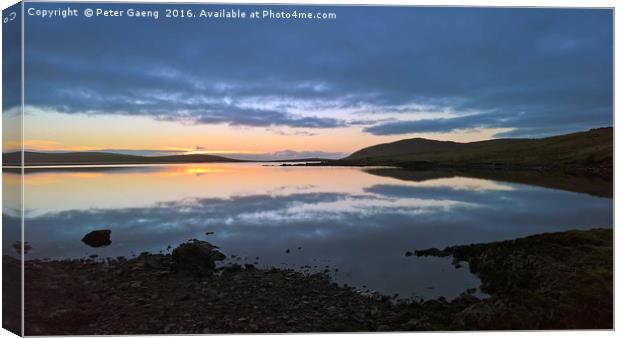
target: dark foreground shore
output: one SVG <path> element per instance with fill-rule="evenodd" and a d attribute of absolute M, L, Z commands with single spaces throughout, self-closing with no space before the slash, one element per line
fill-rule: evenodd
<path fill-rule="evenodd" d="M 194 259 L 204 253 L 217 260 L 221 254 L 207 243 L 198 241 L 190 243 L 175 255 L 144 254 L 130 260 L 118 259 L 104 261 L 82 260 L 49 261 L 33 260 L 25 262 L 25 335 L 149 334 L 202 333 L 381 331 L 503 329 L 613 329 L 613 230 L 589 230 L 537 235 L 518 240 L 416 251 L 417 255 L 453 256 L 456 263 L 467 260 L 472 271 L 481 278 L 483 290 L 492 297 L 479 299 L 466 292 L 449 302 L 442 298 L 434 300 L 401 302 L 379 295 L 366 295 L 354 289 L 335 285 L 323 274 L 306 274 L 282 269 L 257 269 L 252 266 L 231 266 L 215 268 L 212 260 L 204 264 Z M 5 269 L 20 263 L 5 255 L 3 263 Z"/>

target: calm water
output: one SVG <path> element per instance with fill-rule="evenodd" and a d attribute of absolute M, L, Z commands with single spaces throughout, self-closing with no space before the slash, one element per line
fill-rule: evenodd
<path fill-rule="evenodd" d="M 200 164 L 86 169 L 33 169 L 25 177 L 25 239 L 32 246 L 25 259 L 84 257 L 95 254 L 101 257 L 131 256 L 146 251 L 158 253 L 192 238 L 207 240 L 216 245 L 228 256 L 237 255 L 242 263 L 300 269 L 310 265 L 315 272 L 327 269 L 337 282 L 376 290 L 388 295 L 453 298 L 468 288 L 479 287 L 479 280 L 465 268 L 455 269 L 449 259 L 406 257 L 404 252 L 433 247 L 508 239 L 544 232 L 612 226 L 612 199 L 573 192 L 484 179 L 435 175 L 403 179 L 401 175 L 391 175 L 391 169 L 371 169 L 327 167 L 281 167 L 256 164 Z M 4 238 L 5 254 L 18 234 L 17 206 L 5 198 L 3 216 L 5 228 L 16 230 Z M 93 249 L 80 241 L 85 234 L 96 229 L 111 229 L 112 245 Z M 8 189 L 19 184 L 19 175 L 4 173 L 3 178 Z"/>

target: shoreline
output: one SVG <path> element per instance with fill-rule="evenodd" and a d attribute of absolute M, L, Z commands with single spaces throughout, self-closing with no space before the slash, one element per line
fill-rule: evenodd
<path fill-rule="evenodd" d="M 417 256 L 453 256 L 455 264 L 467 260 L 472 272 L 481 278 L 483 290 L 491 296 L 480 300 L 467 291 L 450 302 L 443 298 L 421 301 L 397 301 L 379 294 L 366 295 L 353 288 L 334 284 L 323 273 L 309 274 L 283 269 L 259 269 L 251 265 L 231 265 L 218 268 L 194 259 L 187 251 L 165 255 L 144 253 L 136 258 L 98 261 L 89 259 L 48 261 L 30 260 L 25 262 L 26 283 L 25 287 L 26 327 L 28 335 L 70 334 L 139 334 L 277 332 L 347 332 L 514 329 L 613 329 L 613 255 L 613 229 L 593 229 L 536 235 L 514 240 L 416 251 Z M 207 242 L 195 241 L 184 246 L 191 249 L 195 245 L 208 248 L 206 255 L 218 260 L 221 254 Z M 4 255 L 2 268 L 9 269 L 19 261 Z"/>
<path fill-rule="evenodd" d="M 613 174 L 613 166 L 600 165 L 586 166 L 541 165 L 526 165 L 503 163 L 481 163 L 459 164 L 448 164 L 418 161 L 419 162 L 407 162 L 401 163 L 397 162 L 365 161 L 356 161 L 335 160 L 316 163 L 283 163 L 276 166 L 294 166 L 359 167 L 363 168 L 374 167 L 389 167 L 414 171 L 427 171 L 431 170 L 448 171 L 461 171 L 465 172 L 470 171 L 474 172 L 479 171 L 527 171 L 545 173 L 555 173 L 559 172 L 563 173 L 576 175 L 585 174 L 599 175 L 605 177 L 611 177 Z"/>

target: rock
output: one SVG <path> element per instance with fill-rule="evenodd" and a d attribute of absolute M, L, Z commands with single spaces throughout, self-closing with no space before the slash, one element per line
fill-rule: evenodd
<path fill-rule="evenodd" d="M 421 250 L 415 250 L 414 252 L 416 256 L 420 256 L 422 257 L 427 256 L 444 257 L 448 255 L 449 254 L 443 251 L 444 250 L 440 250 L 437 248 L 429 248 L 431 249 Z"/>
<path fill-rule="evenodd" d="M 111 230 L 98 230 L 92 231 L 84 236 L 81 241 L 92 247 L 101 247 L 110 245 L 112 243 L 110 239 Z"/>
<path fill-rule="evenodd" d="M 452 300 L 451 304 L 465 308 L 471 306 L 469 305 L 475 304 L 481 301 L 481 300 L 469 293 L 465 292 L 463 292 L 460 296 Z"/>
<path fill-rule="evenodd" d="M 493 322 L 494 318 L 498 318 L 498 309 L 489 302 L 478 302 L 466 308 L 455 315 L 454 323 L 456 327 L 490 327 Z"/>
<path fill-rule="evenodd" d="M 191 296 L 188 294 L 184 294 L 182 295 L 176 299 L 178 300 L 176 301 L 187 301 L 191 299 Z"/>
<path fill-rule="evenodd" d="M 169 323 L 171 324 L 167 324 L 164 328 L 164 333 L 171 333 L 177 329 L 177 328 L 176 324 Z"/>
<path fill-rule="evenodd" d="M 76 314 L 76 310 L 72 309 L 57 309 L 47 314 L 47 319 L 57 321 L 59 321 L 63 319 L 72 317 Z"/>
<path fill-rule="evenodd" d="M 216 246 L 204 241 L 194 240 L 194 241 L 182 244 L 173 250 L 172 255 L 175 264 L 175 268 L 179 271 L 183 271 L 198 276 L 207 276 L 213 274 L 215 267 L 215 262 L 225 259 L 225 255 L 218 251 Z"/>
<path fill-rule="evenodd" d="M 233 274 L 239 272 L 243 270 L 241 266 L 240 265 L 235 263 L 229 266 L 225 266 L 221 268 L 223 273 L 226 274 Z"/>
<path fill-rule="evenodd" d="M 409 257 L 413 255 L 413 253 L 409 251 L 408 250 L 405 254 L 406 257 Z"/>
<path fill-rule="evenodd" d="M 98 294 L 94 293 L 89 295 L 89 300 L 90 302 L 98 304 L 101 300 L 101 298 Z"/>
<path fill-rule="evenodd" d="M 15 249 L 16 253 L 21 254 L 22 247 L 21 249 L 22 244 L 21 241 L 15 241 L 13 244 L 13 248 Z M 30 244 L 26 241 L 23 246 L 24 246 L 24 254 L 27 254 L 32 248 Z"/>
<path fill-rule="evenodd" d="M 403 325 L 402 329 L 409 331 L 423 331 L 430 330 L 431 328 L 429 324 L 423 320 L 419 319 L 411 319 Z"/>

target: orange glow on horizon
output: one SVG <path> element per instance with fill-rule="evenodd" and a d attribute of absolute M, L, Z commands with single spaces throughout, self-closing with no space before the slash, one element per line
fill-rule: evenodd
<path fill-rule="evenodd" d="M 24 129 L 25 149 L 36 151 L 93 151 L 109 149 L 120 150 L 137 150 L 158 151 L 185 154 L 270 154 L 286 150 L 315 152 L 313 151 L 347 154 L 369 146 L 408 138 L 417 137 L 446 141 L 467 142 L 491 139 L 498 133 L 511 130 L 510 128 L 459 130 L 448 133 L 422 133 L 384 136 L 370 134 L 364 131 L 362 126 L 305 130 L 310 133 L 296 133 L 300 130 L 287 127 L 242 127 L 223 124 L 185 124 L 168 121 L 160 121 L 138 116 L 87 115 L 54 113 L 30 115 L 25 116 Z"/>

